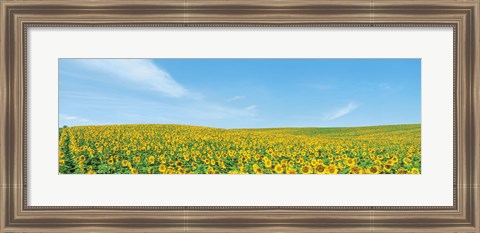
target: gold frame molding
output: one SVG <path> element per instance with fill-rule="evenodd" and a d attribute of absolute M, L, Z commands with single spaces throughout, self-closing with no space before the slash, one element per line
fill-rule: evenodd
<path fill-rule="evenodd" d="M 0 0 L 0 232 L 233 232 L 447 232 L 480 232 L 480 100 L 480 20 L 480 0 L 341 0 L 337 1 L 325 0 L 227 0 L 169 0 L 163 1 L 141 0 L 101 0 L 85 1 L 39 0 Z M 454 31 L 454 153 L 454 206 L 401 207 L 395 206 L 375 207 L 371 206 L 349 207 L 305 207 L 263 207 L 259 206 L 241 207 L 186 206 L 170 207 L 153 206 L 137 207 L 128 206 L 80 207 L 27 206 L 27 200 L 27 105 L 27 44 L 28 28 L 34 27 L 307 27 L 452 27 Z"/>

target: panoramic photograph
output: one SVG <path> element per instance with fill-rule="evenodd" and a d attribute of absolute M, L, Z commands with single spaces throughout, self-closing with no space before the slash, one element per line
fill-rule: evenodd
<path fill-rule="evenodd" d="M 421 59 L 274 59 L 270 58 L 240 59 L 221 58 L 217 59 L 59 59 L 58 174 L 312 174 L 421 174 Z"/>

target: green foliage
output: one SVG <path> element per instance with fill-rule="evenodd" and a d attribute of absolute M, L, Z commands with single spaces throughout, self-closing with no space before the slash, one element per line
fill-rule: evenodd
<path fill-rule="evenodd" d="M 260 129 L 237 129 L 229 130 L 203 127 L 176 125 L 113 125 L 111 126 L 84 126 L 59 128 L 59 174 L 128 174 L 132 173 L 149 174 L 167 173 L 172 174 L 255 174 L 295 173 L 318 174 L 405 174 L 409 173 L 418 174 L 421 170 L 421 125 L 399 125 L 343 128 L 282 128 Z"/>

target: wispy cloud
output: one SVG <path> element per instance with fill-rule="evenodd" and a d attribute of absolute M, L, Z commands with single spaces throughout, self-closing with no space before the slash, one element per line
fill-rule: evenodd
<path fill-rule="evenodd" d="M 74 120 L 78 119 L 78 117 L 72 116 L 70 116 L 60 115 L 62 119 L 69 120 Z"/>
<path fill-rule="evenodd" d="M 243 119 L 255 118 L 257 115 L 257 105 L 252 105 L 244 107 L 234 107 L 219 103 L 202 100 L 188 101 L 179 102 L 174 104 L 149 100 L 146 100 L 141 103 L 135 102 L 129 102 L 119 110 L 116 106 L 106 108 L 113 109 L 109 112 L 122 112 L 128 110 L 127 114 L 124 113 L 121 115 L 126 117 L 130 120 L 142 120 L 142 122 L 159 123 L 165 122 L 178 123 L 199 122 L 197 121 L 212 120 Z"/>
<path fill-rule="evenodd" d="M 82 123 L 89 122 L 89 120 L 79 117 L 75 116 L 60 114 L 59 116 L 61 120 L 71 121 L 75 121 L 82 122 Z"/>
<path fill-rule="evenodd" d="M 246 96 L 235 96 L 231 98 L 226 101 L 231 102 L 241 100 L 246 98 Z"/>
<path fill-rule="evenodd" d="M 149 89 L 160 92 L 166 96 L 173 97 L 182 97 L 189 94 L 188 90 L 178 83 L 175 80 L 167 71 L 156 66 L 151 60 L 141 59 L 80 59 L 82 65 L 92 70 L 99 72 L 128 81 Z"/>
<path fill-rule="evenodd" d="M 343 106 L 345 107 L 340 108 L 333 112 L 326 115 L 323 119 L 326 120 L 334 120 L 344 116 L 350 113 L 359 107 L 359 105 L 353 102 L 351 102 L 347 104 L 349 105 Z"/>
<path fill-rule="evenodd" d="M 93 101 L 102 101 L 115 103 L 121 101 L 117 98 L 114 98 L 110 96 L 102 95 L 93 93 L 85 92 L 65 91 L 60 91 L 59 94 L 61 99 L 67 98 L 72 99 L 77 99 Z"/>
<path fill-rule="evenodd" d="M 256 109 L 256 105 L 251 105 L 247 107 L 246 106 L 245 110 L 250 111 L 252 111 Z"/>

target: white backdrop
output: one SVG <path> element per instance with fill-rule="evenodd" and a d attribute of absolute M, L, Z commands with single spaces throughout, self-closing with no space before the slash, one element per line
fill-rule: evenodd
<path fill-rule="evenodd" d="M 299 206 L 304 205 L 327 206 L 452 206 L 453 200 L 453 29 L 438 28 L 28 28 L 28 206 L 61 205 L 163 206 L 228 205 L 232 206 L 255 205 Z M 58 58 L 422 58 L 422 175 L 58 175 Z"/>

